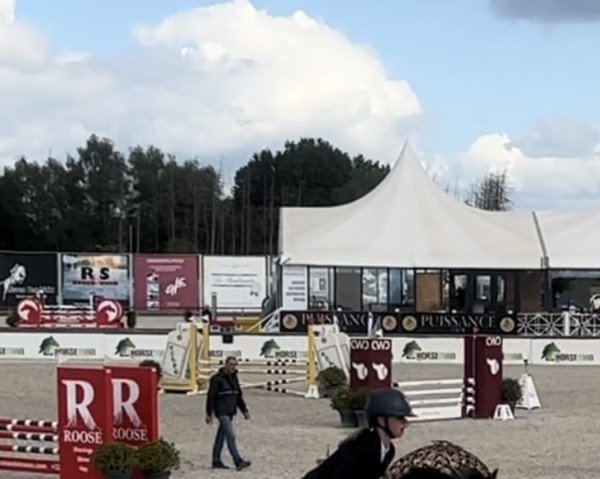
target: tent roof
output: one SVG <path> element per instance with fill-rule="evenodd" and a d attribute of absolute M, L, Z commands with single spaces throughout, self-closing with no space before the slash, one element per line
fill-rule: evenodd
<path fill-rule="evenodd" d="M 280 236 L 280 256 L 287 264 L 396 267 L 522 269 L 539 269 L 541 264 L 543 253 L 532 214 L 515 212 L 490 212 L 471 207 L 451 197 L 436 186 L 419 162 L 408 142 L 388 175 L 369 193 L 353 202 L 333 207 L 281 207 Z"/>
<path fill-rule="evenodd" d="M 599 245 L 600 233 L 600 208 L 596 207 L 573 212 L 542 212 L 536 213 L 542 234 L 543 241 L 549 260 L 549 267 L 555 269 L 600 269 L 600 249 Z"/>

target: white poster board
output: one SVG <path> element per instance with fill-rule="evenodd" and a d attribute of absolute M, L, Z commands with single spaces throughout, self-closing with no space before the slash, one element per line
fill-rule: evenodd
<path fill-rule="evenodd" d="M 238 311 L 243 310 L 260 311 L 264 300 L 267 294 L 267 266 L 266 257 L 262 256 L 203 256 L 203 291 L 204 305 L 211 306 L 211 297 L 212 293 L 217 293 L 217 306 L 219 311 Z"/>
<path fill-rule="evenodd" d="M 295 311 L 308 309 L 307 274 L 307 267 L 303 266 L 282 266 L 282 309 Z"/>

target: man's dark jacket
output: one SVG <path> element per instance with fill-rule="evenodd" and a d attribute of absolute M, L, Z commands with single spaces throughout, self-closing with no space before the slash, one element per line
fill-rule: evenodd
<path fill-rule="evenodd" d="M 206 403 L 206 412 L 207 416 L 221 416 L 225 415 L 230 416 L 235 416 L 238 407 L 244 413 L 248 411 L 247 407 L 244 401 L 242 391 L 238 380 L 237 373 L 231 374 L 226 373 L 224 368 L 220 368 L 218 372 L 211 378 Z"/>
<path fill-rule="evenodd" d="M 302 479 L 380 479 L 385 473 L 395 454 L 395 448 L 393 443 L 381 462 L 381 441 L 376 431 L 364 429 L 356 437 L 343 442 L 334 453 L 316 468 L 305 475 Z"/>

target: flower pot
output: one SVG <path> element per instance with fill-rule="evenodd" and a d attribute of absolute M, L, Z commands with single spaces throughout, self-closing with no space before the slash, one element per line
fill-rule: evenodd
<path fill-rule="evenodd" d="M 515 412 L 517 403 L 517 401 L 507 401 L 508 404 L 510 409 L 514 416 Z"/>
<path fill-rule="evenodd" d="M 364 410 L 354 410 L 357 420 L 357 427 L 362 428 L 368 427 L 367 426 L 367 421 L 366 416 Z"/>
<path fill-rule="evenodd" d="M 144 471 L 144 478 L 147 479 L 168 479 L 170 478 L 171 472 L 169 471 Z"/>
<path fill-rule="evenodd" d="M 131 479 L 133 472 L 132 470 L 127 471 L 123 471 L 105 470 L 107 471 L 103 471 L 104 478 L 107 479 Z"/>
<path fill-rule="evenodd" d="M 354 428 L 357 427 L 357 418 L 355 412 L 352 410 L 346 409 L 348 410 L 341 410 L 339 411 L 342 427 Z"/>

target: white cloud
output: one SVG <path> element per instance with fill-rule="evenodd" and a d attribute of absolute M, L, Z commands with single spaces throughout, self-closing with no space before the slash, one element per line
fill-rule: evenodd
<path fill-rule="evenodd" d="M 91 132 L 114 139 L 119 148 L 151 143 L 170 152 L 187 156 L 236 158 L 230 170 L 246 161 L 252 152 L 264 147 L 280 148 L 285 140 L 308 136 L 321 136 L 351 153 L 360 153 L 385 161 L 391 161 L 407 136 L 418 137 L 418 123 L 422 113 L 418 99 L 405 81 L 390 78 L 375 53 L 365 46 L 355 44 L 339 32 L 299 11 L 287 17 L 275 16 L 264 10 L 258 10 L 247 0 L 235 1 L 187 11 L 166 18 L 158 24 L 137 26 L 133 33 L 140 46 L 133 54 L 129 52 L 103 59 L 81 52 L 55 52 L 50 41 L 41 33 L 17 22 L 0 22 L 0 91 L 8 92 L 0 117 L 0 164 L 10 163 L 20 153 L 35 159 L 44 159 L 50 149 L 58 158 L 80 146 Z"/>
<path fill-rule="evenodd" d="M 568 209 L 593 204 L 597 205 L 600 198 L 600 141 L 589 154 L 569 157 L 553 155 L 538 157 L 527 156 L 506 134 L 491 134 L 478 137 L 465 154 L 461 156 L 457 163 L 463 181 L 471 181 L 490 171 L 499 171 L 506 170 L 514 187 L 514 195 L 518 209 Z"/>

